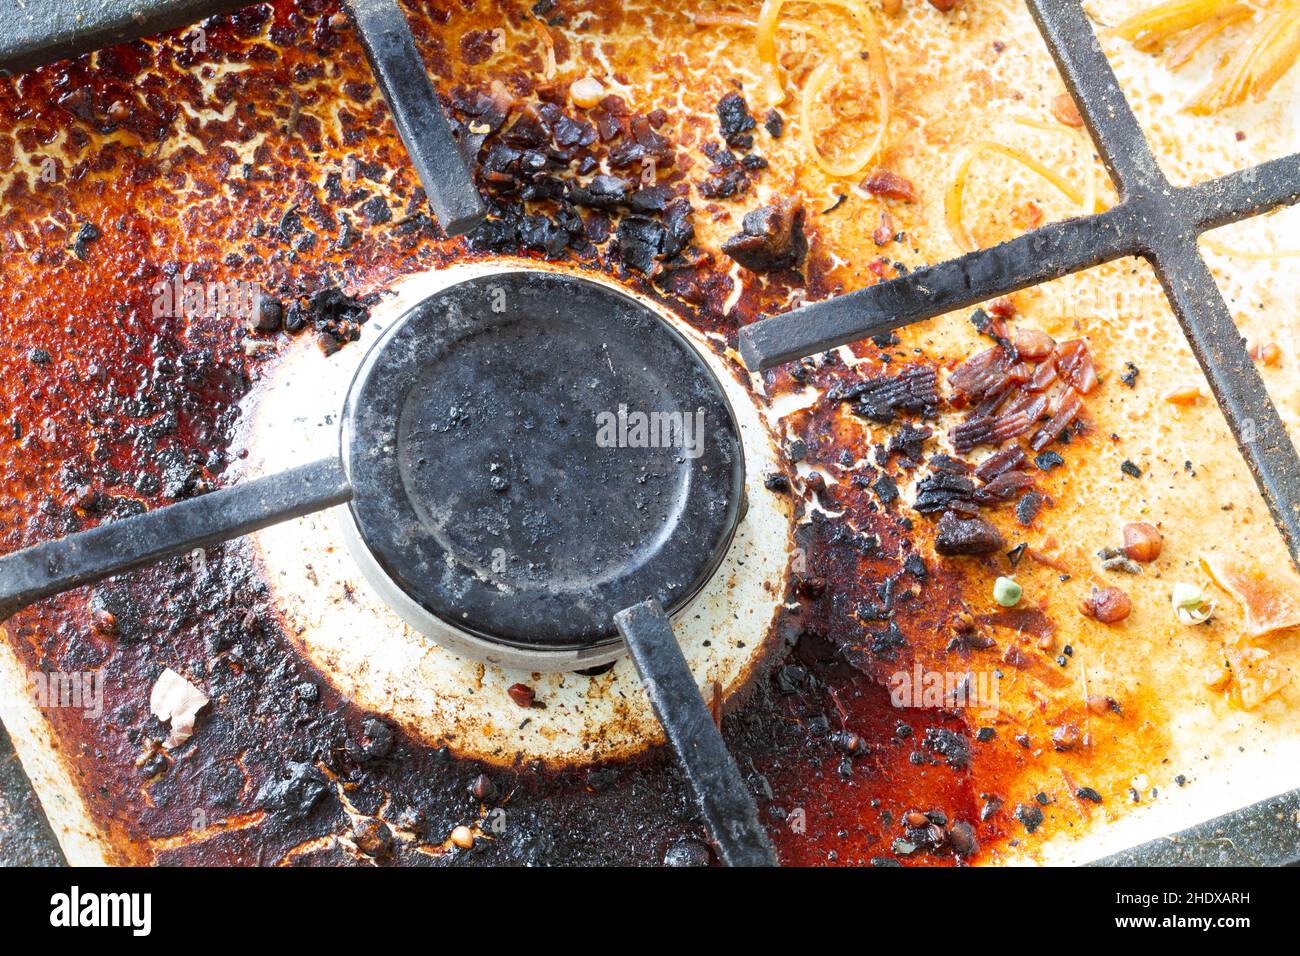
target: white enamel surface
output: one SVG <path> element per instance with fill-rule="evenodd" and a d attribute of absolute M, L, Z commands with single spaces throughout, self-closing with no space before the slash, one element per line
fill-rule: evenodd
<path fill-rule="evenodd" d="M 288 632 L 313 664 L 360 707 L 391 719 L 422 739 L 480 759 L 511 763 L 519 755 L 556 764 L 579 763 L 633 752 L 662 736 L 630 661 L 624 657 L 610 671 L 596 677 L 515 670 L 454 654 L 404 622 L 373 590 L 350 555 L 344 536 L 346 509 L 336 509 L 268 528 L 251 537 Z M 675 631 L 707 700 L 716 681 L 726 700 L 743 688 L 763 652 L 784 594 L 791 552 L 789 500 L 763 488 L 763 477 L 778 469 L 775 446 L 757 405 L 729 367 L 682 323 L 673 323 L 699 346 L 725 388 L 739 423 L 747 461 L 748 510 L 719 572 L 675 622 Z M 248 475 L 270 473 L 337 452 L 339 413 L 353 374 L 370 342 L 397 317 L 430 293 L 467 277 L 512 268 L 511 264 L 461 266 L 410 278 L 375 308 L 362 340 L 327 359 L 308 335 L 297 340 L 249 401 L 246 441 L 250 450 Z M 545 708 L 520 709 L 505 692 L 514 682 L 530 685 Z"/>

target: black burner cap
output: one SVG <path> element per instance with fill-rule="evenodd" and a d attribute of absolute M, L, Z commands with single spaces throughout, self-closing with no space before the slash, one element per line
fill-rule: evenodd
<path fill-rule="evenodd" d="M 349 394 L 343 437 L 343 455 L 355 493 L 351 507 L 362 540 L 385 573 L 409 598 L 445 622 L 491 641 L 532 650 L 571 650 L 618 642 L 614 613 L 653 596 L 671 612 L 684 605 L 716 570 L 735 531 L 743 505 L 744 461 L 736 422 L 719 382 L 688 342 L 650 309 L 625 295 L 582 278 L 523 271 L 477 277 L 432 295 L 403 316 L 369 353 Z"/>

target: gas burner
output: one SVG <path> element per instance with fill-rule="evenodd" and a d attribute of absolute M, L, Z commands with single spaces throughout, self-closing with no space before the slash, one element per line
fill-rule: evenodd
<path fill-rule="evenodd" d="M 351 510 L 340 507 L 262 529 L 249 539 L 289 640 L 352 702 L 396 721 L 418 739 L 472 759 L 509 767 L 520 758 L 568 768 L 633 756 L 664 736 L 631 662 L 612 632 L 583 651 L 546 648 L 527 656 L 516 646 L 492 644 L 406 598 L 363 548 Z M 763 488 L 763 480 L 781 469 L 781 448 L 737 367 L 689 325 L 598 276 L 574 279 L 545 275 L 546 286 L 574 290 L 616 307 L 602 319 L 602 341 L 612 342 L 610 319 L 644 320 L 674 355 L 685 346 L 691 377 L 695 360 L 706 366 L 702 380 L 721 390 L 732 417 L 715 420 L 738 437 L 744 461 L 744 509 L 730 543 L 717 549 L 718 565 L 690 598 L 688 587 L 656 592 L 672 614 L 673 631 L 695 679 L 695 694 L 728 707 L 742 699 L 780 643 L 773 632 L 787 593 L 792 551 L 793 499 Z M 410 277 L 373 309 L 359 346 L 326 356 L 309 341 L 298 342 L 282 355 L 245 410 L 243 480 L 290 470 L 300 460 L 337 454 L 340 420 L 355 381 L 404 317 L 466 284 L 499 288 L 503 276 L 523 277 L 516 264 L 462 264 Z M 576 389 L 609 378 L 621 365 L 601 348 L 594 363 L 571 369 Z M 611 394 L 611 407 L 590 407 L 583 455 L 637 453 L 658 458 L 660 449 L 603 449 L 594 442 L 596 415 L 616 409 L 620 399 Z M 516 472 L 492 472 L 493 459 L 460 458 L 466 474 L 484 482 L 501 473 L 512 483 L 503 496 L 525 492 Z M 603 469 L 584 473 L 575 466 L 564 471 L 556 490 L 575 496 L 593 476 L 613 488 Z M 545 705 L 517 720 L 507 691 L 516 683 L 526 684 Z M 662 372 L 658 349 L 625 359 L 623 370 Z M 706 467 L 708 454 L 697 458 L 661 455 L 675 471 Z M 488 553 L 487 577 L 507 556 L 495 541 L 471 554 Z M 634 471 L 631 497 L 610 507 L 633 510 L 637 493 L 652 494 Z M 489 420 L 507 433 L 519 403 L 503 402 L 508 413 Z M 668 516 L 691 538 L 696 526 Z M 598 675 L 572 674 L 611 661 Z M 687 544 L 702 565 L 708 549 Z M 576 509 L 585 514 L 592 506 L 581 496 Z M 559 388 L 559 375 L 548 375 L 548 388 Z M 500 507 L 498 492 L 491 492 L 489 506 Z M 681 566 L 668 572 L 689 581 Z M 658 550 L 678 548 L 664 539 Z M 590 557 L 609 559 L 605 548 Z"/>
<path fill-rule="evenodd" d="M 334 429 L 334 456 L 0 558 L 0 617 L 32 601 L 185 551 L 348 501 L 347 547 L 376 593 L 415 629 L 451 649 L 485 661 L 545 672 L 585 668 L 630 654 L 654 713 L 683 766 L 725 863 L 754 865 L 775 862 L 752 801 L 669 623 L 709 582 L 725 558 L 745 511 L 745 457 L 739 426 L 721 382 L 697 350 L 650 307 L 601 283 L 532 269 L 471 277 L 427 296 L 396 318 L 364 356 Z M 281 443 L 299 455 L 304 442 Z"/>
<path fill-rule="evenodd" d="M 552 671 L 605 664 L 626 652 L 613 621 L 617 611 L 653 596 L 673 615 L 693 598 L 721 563 L 743 510 L 745 463 L 735 417 L 715 375 L 686 341 L 649 308 L 604 286 L 568 276 L 518 271 L 471 279 L 429 297 L 401 318 L 369 352 L 352 385 L 343 419 L 343 461 L 353 492 L 348 544 L 371 585 L 413 628 L 464 654 L 529 670 Z"/>

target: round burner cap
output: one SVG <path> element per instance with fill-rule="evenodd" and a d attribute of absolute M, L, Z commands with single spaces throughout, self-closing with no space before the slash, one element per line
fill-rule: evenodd
<path fill-rule="evenodd" d="M 393 325 L 366 356 L 349 393 L 343 426 L 343 456 L 354 490 L 351 512 L 366 556 L 401 597 L 451 626 L 494 644 L 529 651 L 580 651 L 619 643 L 612 617 L 625 607 L 655 596 L 671 613 L 685 605 L 717 569 L 736 529 L 743 505 L 744 463 L 736 421 L 719 382 L 691 345 L 652 310 L 628 296 L 585 279 L 522 270 L 467 280 L 425 299 Z"/>

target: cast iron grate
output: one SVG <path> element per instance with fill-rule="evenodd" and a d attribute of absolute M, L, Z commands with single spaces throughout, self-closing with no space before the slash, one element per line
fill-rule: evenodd
<path fill-rule="evenodd" d="M 755 372 L 1126 257 L 1139 255 L 1150 261 L 1297 566 L 1300 562 L 1300 460 L 1196 243 L 1201 233 L 1300 201 L 1300 153 L 1200 184 L 1177 189 L 1166 180 L 1078 0 L 1025 0 L 1120 194 L 1120 203 L 1105 212 L 1048 225 L 996 246 L 914 271 L 905 276 L 755 323 L 740 332 L 740 352 Z"/>

